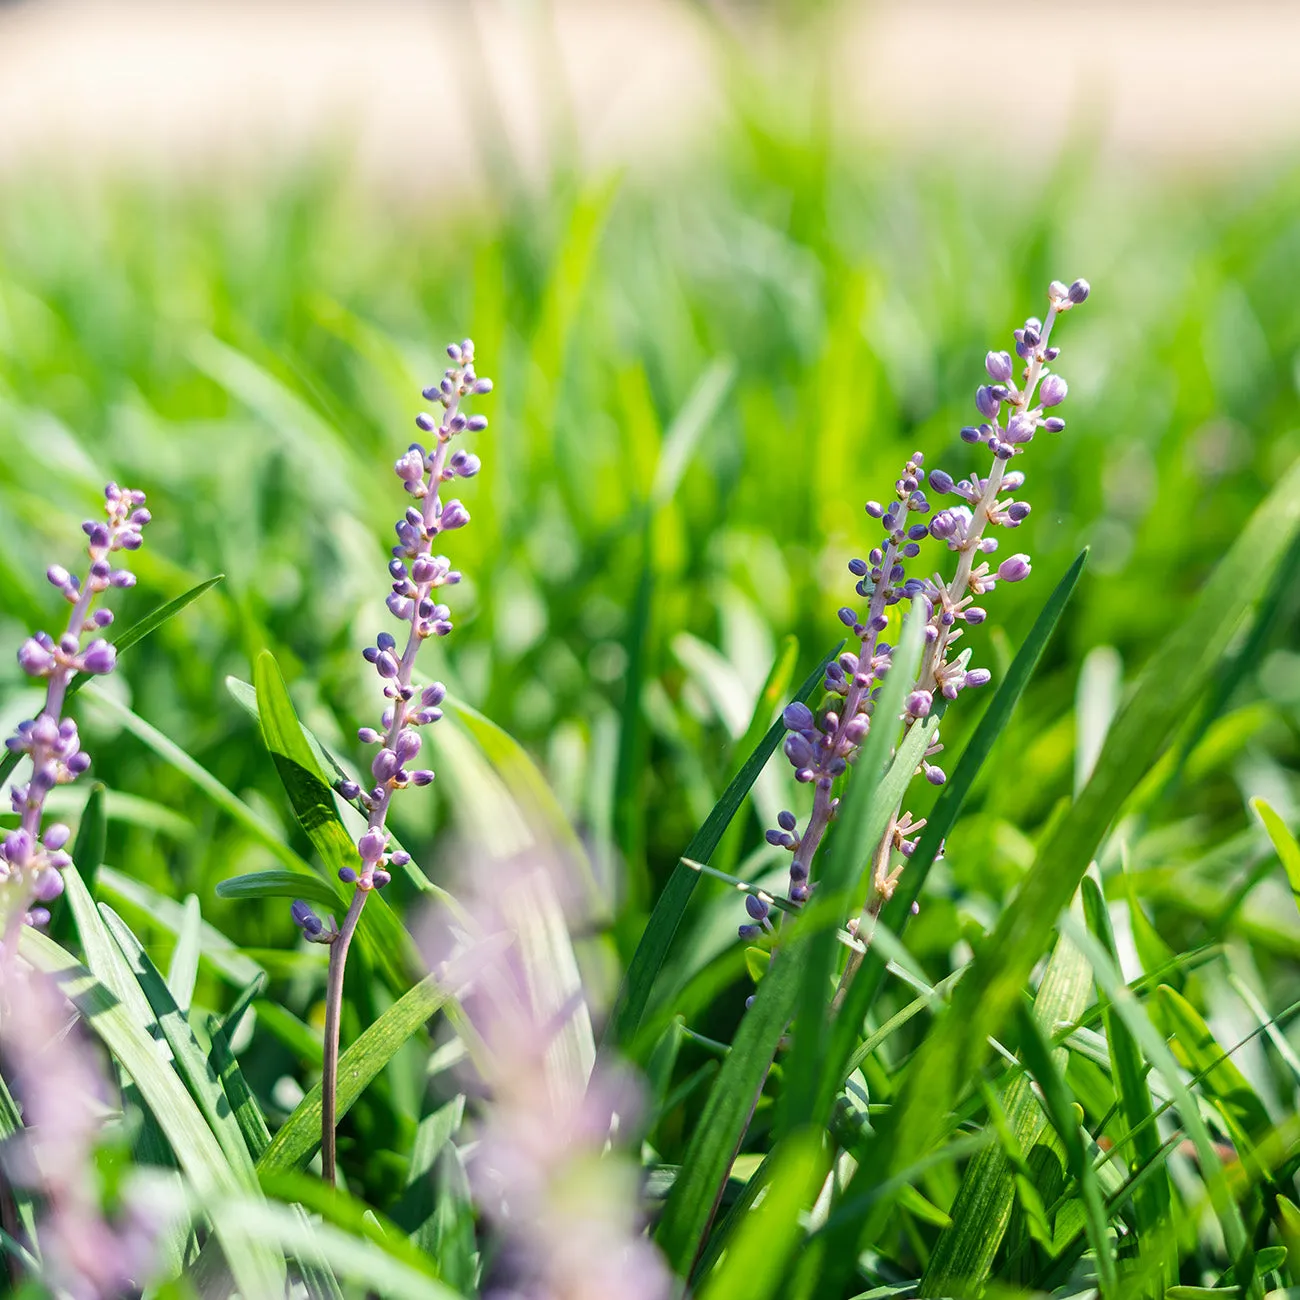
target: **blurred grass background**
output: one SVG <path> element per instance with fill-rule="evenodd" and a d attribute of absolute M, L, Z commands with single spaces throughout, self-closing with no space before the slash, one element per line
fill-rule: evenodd
<path fill-rule="evenodd" d="M 39 163 L 7 176 L 0 225 L 0 644 L 63 617 L 43 569 L 76 561 L 79 530 L 109 477 L 147 490 L 154 515 L 122 622 L 220 571 L 224 584 L 126 657 L 108 688 L 289 835 L 291 820 L 260 737 L 223 686 L 267 646 L 281 659 L 303 718 L 342 756 L 357 755 L 354 731 L 378 712 L 376 684 L 359 651 L 386 625 L 386 549 L 404 500 L 390 466 L 413 436 L 420 388 L 441 373 L 444 342 L 468 334 L 495 385 L 480 477 L 462 486 L 474 525 L 453 537 L 455 631 L 425 667 L 529 748 L 589 845 L 620 918 L 614 940 L 625 961 L 649 901 L 716 797 L 782 637 L 799 638 L 798 680 L 836 640 L 835 610 L 852 592 L 845 562 L 873 544 L 863 500 L 885 493 L 911 450 L 956 474 L 976 463 L 958 439 L 989 347 L 1003 348 L 1054 277 L 1091 279 L 1093 298 L 1062 324 L 1060 370 L 1072 385 L 1064 435 L 1039 437 L 1025 463 L 1033 515 L 1013 541 L 1034 556 L 1033 580 L 998 590 L 974 654 L 998 674 L 1078 548 L 1092 546 L 1090 566 L 1061 633 L 950 845 L 910 939 L 936 979 L 965 940 L 981 932 L 1030 861 L 1034 837 L 1073 784 L 1080 666 L 1093 664 L 1088 708 L 1105 713 L 1107 646 L 1128 678 L 1149 659 L 1268 485 L 1300 451 L 1299 169 L 1278 157 L 1207 175 L 1117 166 L 1084 140 L 1041 168 L 1010 172 L 981 156 L 912 156 L 845 143 L 813 102 L 802 112 L 738 58 L 729 64 L 726 130 L 664 171 L 589 171 L 563 159 L 544 185 L 521 181 L 504 142 L 487 152 L 487 185 L 449 201 L 393 202 L 361 182 L 344 152 L 315 157 L 262 182 L 80 178 Z M 1294 999 L 1300 929 L 1245 806 L 1261 793 L 1294 822 L 1300 670 L 1292 594 L 1267 652 L 1224 707 L 1173 802 L 1151 802 L 1131 841 L 1133 880 L 1163 939 L 1179 950 L 1221 936 L 1279 1005 Z M 208 921 L 259 955 L 293 946 L 287 908 L 217 900 L 218 880 L 272 865 L 271 853 L 87 699 L 80 710 L 96 776 L 112 791 L 108 862 L 172 898 L 197 893 Z M 448 875 L 451 813 L 442 780 L 397 802 L 397 831 L 434 879 Z M 775 763 L 733 848 L 753 874 L 772 862 L 761 833 L 778 807 L 805 804 Z M 735 898 L 703 889 L 689 971 L 732 944 Z M 0 718 L 7 733 L 37 702 L 8 652 L 0 663 Z M 956 753 L 980 705 L 965 698 L 944 733 Z M 743 988 L 700 1020 L 735 1023 Z M 200 998 L 215 1006 L 228 996 L 210 973 Z M 310 1017 L 309 988 L 288 1003 Z M 145 933 L 166 952 L 163 924 Z"/>

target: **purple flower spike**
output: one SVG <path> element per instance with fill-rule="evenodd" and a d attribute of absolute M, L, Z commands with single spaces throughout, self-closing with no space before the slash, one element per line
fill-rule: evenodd
<path fill-rule="evenodd" d="M 143 543 L 142 530 L 150 521 L 143 493 L 109 484 L 105 488 L 105 521 L 90 520 L 83 524 L 88 562 L 84 582 L 61 565 L 52 563 L 45 572 L 48 580 L 72 606 L 65 631 L 57 638 L 40 631 L 20 645 L 18 663 L 29 676 L 46 680 L 46 699 L 38 718 L 21 723 L 5 745 L 10 752 L 28 756 L 31 764 L 30 780 L 12 790 L 10 802 L 21 823 L 17 831 L 7 837 L 0 853 L 0 885 L 11 885 L 10 916 L 34 922 L 48 918 L 48 909 L 31 907 L 33 902 L 50 902 L 63 891 L 62 872 L 71 862 L 63 847 L 68 839 L 68 827 L 55 823 L 41 833 L 45 801 L 50 789 L 75 779 L 90 767 L 90 756 L 81 750 L 75 720 L 61 716 L 69 686 L 78 671 L 101 675 L 114 671 L 117 651 L 109 641 L 95 634 L 112 623 L 111 610 L 92 608 L 97 597 L 111 587 L 129 586 L 135 579 L 126 569 L 113 570 L 109 557 L 136 550 Z M 7 932 L 0 943 L 0 961 L 6 957 L 15 935 Z"/>
<path fill-rule="evenodd" d="M 1059 433 L 1065 421 L 1042 411 L 1060 406 L 1069 392 L 1064 380 L 1044 370 L 1061 352 L 1051 337 L 1060 315 L 1088 297 L 1088 285 L 1051 283 L 1045 318 L 1030 317 L 1014 334 L 1014 354 L 1024 362 L 1020 388 L 1016 386 L 1018 367 L 1010 351 L 992 350 L 983 359 L 990 382 L 977 387 L 975 402 L 983 423 L 961 428 L 962 442 L 986 448 L 990 459 L 960 482 L 940 468 L 925 472 L 921 452 L 913 453 L 894 483 L 895 499 L 866 503 L 866 514 L 882 526 L 864 560 L 849 562 L 857 596 L 870 603 L 865 611 L 845 604 L 837 615 L 858 643 L 825 668 L 824 686 L 831 706 L 817 718 L 805 705 L 791 704 L 782 715 L 788 733 L 782 746 L 799 783 L 813 786 L 813 810 L 800 834 L 795 816 L 782 812 L 778 829 L 766 832 L 768 843 L 791 851 L 789 901 L 798 907 L 812 895 L 814 858 L 838 806 L 837 783 L 850 768 L 874 725 L 896 725 L 875 711 L 894 656 L 880 637 L 893 620 L 892 607 L 906 601 L 925 621 L 920 669 L 904 694 L 903 728 L 924 727 L 927 746 L 915 772 L 937 786 L 947 779 L 934 760 L 940 751 L 935 701 L 956 701 L 964 689 L 984 686 L 992 680 L 988 669 L 968 669 L 970 651 L 956 648 L 958 639 L 988 620 L 984 599 L 1001 582 L 1019 582 L 1032 572 L 1027 554 L 1012 555 L 993 570 L 987 557 L 999 548 L 992 529 L 1022 526 L 1030 514 L 1030 504 L 1007 496 L 1024 486 L 1024 475 L 1009 464 L 1027 452 L 1038 428 Z M 898 875 L 918 842 L 910 812 L 899 812 L 870 858 L 876 864 L 865 916 L 875 915 L 893 894 Z M 929 566 L 909 575 L 909 562 L 917 558 L 927 535 L 942 543 L 952 558 L 953 575 L 946 579 Z M 929 511 L 922 484 L 939 496 L 953 494 L 958 500 L 921 524 L 908 516 Z M 762 924 L 774 927 L 788 917 L 763 915 Z M 751 924 L 741 928 L 745 935 L 759 928 Z M 751 921 L 760 919 L 749 904 Z"/>

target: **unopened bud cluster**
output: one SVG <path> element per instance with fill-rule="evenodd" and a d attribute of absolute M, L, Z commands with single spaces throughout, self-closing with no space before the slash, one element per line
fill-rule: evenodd
<path fill-rule="evenodd" d="M 798 781 L 814 785 L 814 807 L 802 834 L 793 813 L 784 810 L 766 840 L 791 852 L 789 899 L 800 904 L 810 897 L 812 860 L 839 805 L 833 787 L 857 756 L 868 733 L 881 684 L 892 664 L 892 645 L 879 639 L 891 622 L 887 610 L 904 600 L 925 610 L 925 647 L 919 674 L 906 695 L 902 720 L 907 727 L 930 715 L 938 697 L 952 702 L 962 690 L 988 684 L 990 671 L 970 665 L 970 648 L 956 648 L 966 629 L 984 622 L 988 614 L 982 601 L 1000 582 L 1017 583 L 1031 574 L 1030 556 L 1019 552 L 992 566 L 999 541 L 985 532 L 990 526 L 1017 529 L 1030 514 L 1030 505 L 1015 495 L 1026 479 L 1008 464 L 1023 453 L 1038 431 L 1059 432 L 1066 426 L 1057 411 L 1068 391 L 1065 380 L 1048 369 L 1060 352 L 1049 340 L 1057 318 L 1089 297 L 1088 282 L 1051 283 L 1046 319 L 1031 318 L 1014 333 L 1014 351 L 1022 364 L 1017 385 L 1017 364 L 1009 352 L 989 352 L 984 364 L 990 381 L 976 389 L 975 404 L 983 422 L 960 430 L 964 442 L 986 446 L 993 456 L 988 473 L 957 481 L 941 469 L 925 470 L 922 452 L 913 453 L 895 484 L 892 502 L 867 502 L 866 514 L 881 522 L 885 534 L 865 559 L 854 558 L 848 566 L 867 608 L 844 606 L 838 617 L 857 643 L 828 666 L 823 685 L 832 701 L 818 714 L 798 701 L 784 710 L 785 752 Z M 891 896 L 900 868 L 889 870 L 891 853 L 910 856 L 923 823 L 905 813 L 895 818 L 876 855 L 875 891 L 879 900 Z M 909 574 L 928 537 L 958 556 L 954 576 Z M 936 729 L 916 771 L 937 786 L 947 778 L 934 760 L 943 749 Z M 773 925 L 761 900 L 747 899 L 751 922 L 740 927 L 741 937 L 751 941 Z M 958 499 L 932 514 L 930 495 Z"/>
<path fill-rule="evenodd" d="M 384 826 L 393 792 L 433 782 L 434 771 L 414 765 L 424 744 L 420 729 L 440 720 L 446 688 L 436 681 L 421 687 L 412 683 L 413 666 L 421 644 L 430 637 L 447 635 L 452 629 L 451 612 L 434 594 L 462 580 L 445 555 L 435 553 L 443 534 L 465 526 L 471 517 L 459 499 L 442 500 L 442 484 L 478 474 L 480 458 L 451 444 L 459 435 L 485 430 L 487 417 L 460 409 L 465 398 L 491 392 L 492 381 L 475 374 L 473 341 L 467 339 L 446 349 L 452 363 L 439 383 L 423 390 L 424 397 L 443 408 L 440 417 L 423 412 L 415 418 L 418 429 L 432 436 L 429 447 L 416 441 L 395 463 L 395 472 L 413 502 L 395 526 L 397 540 L 388 569 L 392 585 L 387 601 L 389 612 L 408 627 L 403 647 L 393 635 L 383 631 L 363 653 L 379 677 L 387 704 L 378 727 L 362 727 L 358 734 L 363 744 L 379 746 L 370 766 L 374 783 L 368 790 L 353 781 L 339 784 L 340 795 L 359 804 L 368 816 L 368 826 L 357 842 L 361 868 L 341 867 L 340 880 L 366 891 L 389 884 L 392 868 L 407 865 L 410 855 L 389 849 L 390 837 Z M 331 943 L 336 933 L 301 901 L 294 903 L 293 919 L 311 942 Z"/>
<path fill-rule="evenodd" d="M 45 706 L 35 719 L 23 722 L 5 743 L 10 751 L 30 756 L 32 767 L 29 781 L 11 788 L 11 804 L 21 823 L 0 842 L 0 883 L 19 892 L 10 896 L 8 908 L 21 908 L 28 923 L 43 924 L 50 916 L 44 905 L 63 892 L 62 870 L 72 861 L 64 849 L 70 835 L 68 827 L 57 822 L 41 830 L 45 800 L 52 787 L 73 781 L 90 767 L 90 757 L 82 750 L 75 720 L 61 716 L 68 687 L 76 673 L 100 675 L 112 672 L 117 661 L 114 646 L 98 634 L 114 621 L 111 610 L 91 608 L 96 598 L 108 589 L 133 587 L 136 578 L 129 570 L 115 566 L 113 556 L 138 549 L 151 514 L 144 508 L 145 494 L 110 483 L 105 489 L 105 521 L 89 520 L 82 525 L 87 538 L 88 569 L 85 582 L 56 563 L 47 570 L 47 578 L 72 607 L 65 631 L 58 638 L 39 630 L 18 650 L 18 662 L 29 676 L 47 681 Z"/>

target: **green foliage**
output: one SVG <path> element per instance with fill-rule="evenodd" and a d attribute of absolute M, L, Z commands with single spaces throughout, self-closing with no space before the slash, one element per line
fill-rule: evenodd
<path fill-rule="evenodd" d="M 97 780 L 51 794 L 51 813 L 75 825 L 74 861 L 48 935 L 23 934 L 23 959 L 54 976 L 119 1075 L 104 1157 L 148 1170 L 182 1212 L 159 1246 L 160 1293 L 278 1294 L 290 1273 L 315 1296 L 475 1296 L 497 1260 L 467 1173 L 481 1100 L 464 1078 L 481 1047 L 451 989 L 426 974 L 429 924 L 471 925 L 458 894 L 485 852 L 560 860 L 575 888 L 515 915 L 530 989 L 565 1018 L 548 1086 L 581 1089 L 600 1043 L 647 1068 L 648 1106 L 617 1138 L 644 1162 L 653 1240 L 704 1300 L 749 1296 L 1281 1294 L 1300 1286 L 1300 1057 L 1290 1021 L 1300 996 L 1296 769 L 1300 760 L 1298 295 L 1300 184 L 1291 170 L 1211 180 L 1119 177 L 1081 150 L 1028 192 L 966 165 L 858 156 L 801 127 L 733 58 L 734 115 L 712 164 L 664 183 L 566 176 L 533 191 L 501 184 L 464 210 L 379 206 L 333 170 L 285 177 L 250 195 L 111 187 L 74 196 L 52 176 L 12 187 L 0 216 L 0 645 L 59 617 L 41 571 L 73 560 L 77 526 L 108 477 L 147 488 L 154 516 L 134 592 L 118 593 L 120 671 L 72 699 Z M 1081 270 L 1095 293 L 1062 327 L 1070 426 L 1024 459 L 1033 513 L 1014 538 L 1035 556 L 1032 580 L 1000 586 L 967 643 L 995 675 L 986 704 L 967 692 L 941 717 L 948 785 L 907 791 L 907 808 L 930 820 L 852 978 L 845 920 L 862 909 L 872 850 L 930 732 L 873 730 L 819 864 L 820 893 L 779 941 L 736 942 L 742 888 L 780 894 L 785 864 L 762 831 L 809 800 L 778 755 L 784 703 L 817 704 L 849 558 L 873 544 L 861 501 L 882 495 L 913 448 L 959 477 L 979 464 L 957 437 L 984 354 L 1040 303 L 1047 278 Z M 342 1193 L 326 1193 L 310 1171 L 319 1139 L 323 950 L 297 941 L 289 899 L 342 917 L 358 819 L 332 787 L 365 771 L 354 734 L 383 708 L 360 651 L 384 625 L 386 538 L 404 500 L 390 469 L 445 338 L 470 333 L 497 384 L 478 477 L 462 488 L 475 525 L 447 540 L 466 582 L 448 593 L 458 631 L 420 665 L 449 684 L 447 717 L 430 731 L 438 782 L 396 801 L 391 829 L 414 859 L 364 911 L 345 995 L 340 1096 Z M 36 1272 L 41 1203 L 19 1187 L 5 1209 L 4 1264 Z M 5 734 L 41 702 L 5 651 L 0 697 Z M 0 1134 L 18 1134 L 22 1100 L 0 1086 Z M 886 680 L 881 716 L 898 714 L 903 671 Z"/>

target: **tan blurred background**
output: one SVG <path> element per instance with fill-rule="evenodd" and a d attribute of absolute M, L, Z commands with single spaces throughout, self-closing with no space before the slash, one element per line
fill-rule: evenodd
<path fill-rule="evenodd" d="M 741 31 L 773 82 L 789 79 L 792 103 L 806 101 L 809 78 L 824 75 L 839 127 L 851 136 L 904 149 L 979 145 L 1023 161 L 1049 157 L 1070 135 L 1083 133 L 1104 157 L 1133 162 L 1219 167 L 1292 146 L 1300 132 L 1300 4 L 1075 3 L 1021 7 L 988 3 L 850 4 L 831 19 L 817 6 L 727 13 L 669 0 L 563 0 L 550 6 L 489 0 L 463 4 L 399 1 L 230 3 L 226 0 L 28 0 L 0 6 L 0 168 L 35 159 L 94 170 L 132 166 L 204 170 L 231 162 L 273 165 L 311 145 L 344 141 L 374 176 L 419 189 L 468 182 L 476 173 L 473 118 L 489 112 L 503 128 L 517 166 L 544 171 L 558 111 L 575 124 L 571 141 L 584 165 L 653 164 L 707 141 L 725 102 L 713 22 Z M 827 55 L 825 75 L 799 51 L 808 38 Z"/>

